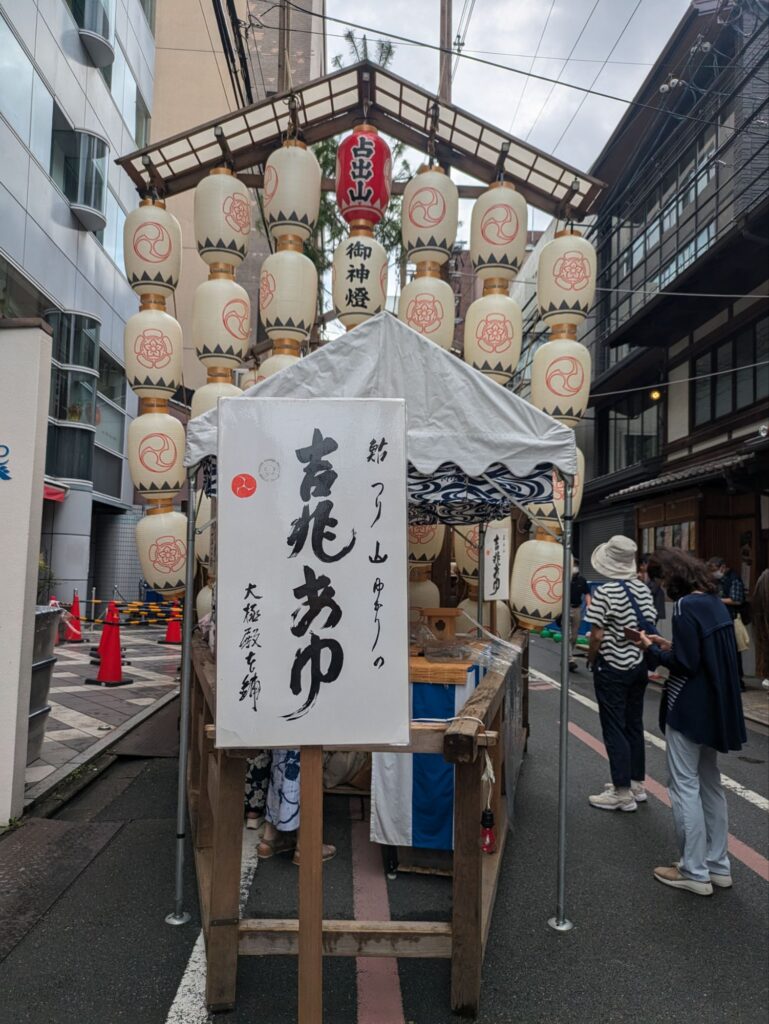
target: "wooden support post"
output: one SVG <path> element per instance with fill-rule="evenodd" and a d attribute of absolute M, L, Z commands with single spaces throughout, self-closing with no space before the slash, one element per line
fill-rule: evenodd
<path fill-rule="evenodd" d="M 298 1024 L 321 1024 L 323 1017 L 323 987 L 322 983 L 323 949 L 323 869 L 322 854 L 323 832 L 323 763 L 321 747 L 309 746 L 300 748 L 300 804 L 301 808 L 299 886 L 298 991 Z"/>
<path fill-rule="evenodd" d="M 212 1012 L 235 1007 L 238 951 L 239 899 L 240 886 L 245 768 L 242 761 L 227 758 L 218 751 L 207 755 L 217 759 L 216 783 L 213 803 L 214 827 L 212 835 L 209 915 L 207 945 L 206 1004 Z"/>
<path fill-rule="evenodd" d="M 466 1017 L 477 1017 L 479 1003 L 483 955 L 482 916 L 482 857 L 480 835 L 482 757 L 468 763 L 457 763 L 455 772 L 453 904 L 452 917 L 453 929 L 451 981 L 451 1007 L 453 1012 Z"/>

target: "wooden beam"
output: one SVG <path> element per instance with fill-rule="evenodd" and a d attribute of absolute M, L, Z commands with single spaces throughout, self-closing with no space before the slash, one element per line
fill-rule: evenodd
<path fill-rule="evenodd" d="M 484 677 L 474 692 L 465 703 L 458 715 L 458 719 L 450 723 L 446 729 L 443 752 L 445 760 L 457 764 L 466 763 L 477 760 L 478 736 L 490 726 L 504 698 L 506 671 L 491 669 Z"/>
<path fill-rule="evenodd" d="M 508 833 L 506 804 L 502 800 L 495 821 L 495 828 L 497 839 L 497 848 L 495 854 L 484 854 L 482 861 L 481 913 L 481 928 L 483 956 L 486 948 L 496 896 L 504 851 Z"/>
<path fill-rule="evenodd" d="M 298 986 L 298 1024 L 319 1024 L 323 1018 L 322 914 L 323 910 L 323 751 L 321 746 L 301 746 L 300 751 L 300 799 L 301 805 L 299 885 Z"/>
<path fill-rule="evenodd" d="M 458 184 L 457 188 L 460 199 L 476 199 L 489 187 L 485 185 L 478 186 Z M 250 188 L 259 189 L 263 188 L 263 175 L 255 173 L 240 173 L 239 178 L 244 185 Z M 320 186 L 322 192 L 336 192 L 336 186 L 335 178 L 322 177 Z M 394 196 L 403 195 L 407 182 L 399 180 L 393 180 L 390 194 Z"/>
<path fill-rule="evenodd" d="M 365 921 L 323 920 L 322 925 L 324 956 L 355 957 L 450 958 L 452 943 L 452 928 L 449 923 L 416 921 Z M 239 927 L 239 947 L 241 955 L 256 956 L 295 955 L 298 948 L 299 922 L 295 919 L 243 919 Z"/>
<path fill-rule="evenodd" d="M 478 759 L 469 763 L 457 763 L 455 775 L 454 820 L 454 854 L 452 888 L 453 919 L 453 937 L 451 983 L 451 1010 L 461 1016 L 477 1017 L 480 994 L 483 955 L 482 929 L 482 858 L 480 832 L 482 760 Z"/>

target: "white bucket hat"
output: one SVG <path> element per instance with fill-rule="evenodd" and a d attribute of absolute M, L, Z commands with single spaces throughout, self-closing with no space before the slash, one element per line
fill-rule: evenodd
<path fill-rule="evenodd" d="M 635 577 L 637 573 L 637 567 L 636 563 L 637 549 L 636 543 L 623 535 L 615 535 L 606 542 L 597 546 L 591 556 L 591 563 L 596 572 L 610 579 L 630 579 Z"/>

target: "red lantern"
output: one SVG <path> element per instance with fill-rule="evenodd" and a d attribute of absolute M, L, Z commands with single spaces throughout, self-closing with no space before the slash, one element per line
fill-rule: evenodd
<path fill-rule="evenodd" d="M 361 124 L 338 145 L 336 163 L 336 195 L 340 213 L 348 223 L 358 220 L 363 220 L 375 225 L 381 220 L 390 198 L 392 163 L 389 146 L 372 125 Z"/>

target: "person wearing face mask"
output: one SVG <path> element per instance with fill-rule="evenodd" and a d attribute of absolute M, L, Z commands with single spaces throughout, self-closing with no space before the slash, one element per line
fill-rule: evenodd
<path fill-rule="evenodd" d="M 718 594 L 734 622 L 739 615 L 746 598 L 745 587 L 741 579 L 727 564 L 723 557 L 715 556 L 709 559 L 707 565 L 716 583 Z M 740 689 L 746 691 L 741 653 L 738 649 L 737 655 Z"/>
<path fill-rule="evenodd" d="M 573 558 L 572 577 L 570 587 L 570 654 L 569 671 L 575 671 L 578 666 L 575 658 L 578 634 L 580 625 L 583 597 L 588 606 L 591 598 L 586 578 L 580 573 L 578 560 Z"/>

